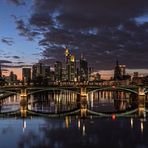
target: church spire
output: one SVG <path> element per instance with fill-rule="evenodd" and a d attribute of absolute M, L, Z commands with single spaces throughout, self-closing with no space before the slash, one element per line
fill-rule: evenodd
<path fill-rule="evenodd" d="M 119 66 L 118 57 L 116 60 L 116 66 Z"/>

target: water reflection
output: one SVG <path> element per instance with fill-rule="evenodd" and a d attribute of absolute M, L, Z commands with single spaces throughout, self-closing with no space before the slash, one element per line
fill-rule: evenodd
<path fill-rule="evenodd" d="M 0 100 L 0 112 L 3 113 L 14 111 L 18 110 L 20 107 L 20 99 L 18 95 L 13 95 L 11 96 L 10 96 L 7 98 Z"/>
<path fill-rule="evenodd" d="M 78 148 L 84 148 L 82 147 L 88 148 L 92 147 L 96 148 L 101 147 L 111 147 L 115 148 L 126 147 L 148 147 L 147 136 L 148 138 L 148 124 L 144 122 L 137 118 L 132 119 L 130 118 L 120 118 L 113 122 L 110 118 L 95 118 L 82 120 L 74 116 L 70 117 L 55 119 L 32 118 L 32 120 L 28 119 L 23 120 L 17 119 L 19 120 L 11 119 L 0 119 L 0 137 L 1 135 L 0 144 L 1 147 L 9 147 L 28 148 L 32 147 L 36 148 L 40 147 L 65 148 L 69 148 L 69 147 L 73 148 L 77 147 Z M 131 120 L 133 123 L 134 127 L 131 127 Z M 10 139 L 8 143 L 8 139 Z"/>
<path fill-rule="evenodd" d="M 88 100 L 88 104 L 90 109 L 99 112 L 115 112 L 129 110 L 131 108 L 137 108 L 138 106 L 138 102 L 137 95 L 126 92 L 118 91 L 97 91 L 99 92 L 94 92 L 90 94 L 89 93 Z"/>
<path fill-rule="evenodd" d="M 47 92 L 37 93 L 33 95 L 31 95 L 28 99 L 28 109 L 35 111 L 47 113 L 59 113 L 73 110 L 78 108 L 77 95 L 78 94 L 66 91 L 64 92 L 58 91 L 54 92 L 56 91 L 52 92 Z"/>

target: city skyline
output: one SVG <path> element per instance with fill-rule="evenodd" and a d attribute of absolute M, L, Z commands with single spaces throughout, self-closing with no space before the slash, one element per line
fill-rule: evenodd
<path fill-rule="evenodd" d="M 99 73 L 102 79 L 107 80 L 109 80 L 115 77 L 115 72 L 114 70 L 117 65 L 121 66 L 122 67 L 123 65 L 124 70 L 124 74 L 122 75 L 128 75 L 133 76 L 135 71 L 136 72 L 137 72 L 140 77 L 144 77 L 148 75 L 147 70 L 148 69 L 130 69 L 123 63 L 119 63 L 121 62 L 117 59 L 114 59 L 117 61 L 114 61 L 114 65 L 111 69 L 110 67 L 111 70 L 98 70 L 93 68 L 95 67 L 91 67 L 91 66 L 87 60 L 84 54 L 81 54 L 79 59 L 76 59 L 75 55 L 71 53 L 71 52 L 66 46 L 65 48 L 65 52 L 63 54 L 65 57 L 60 61 L 55 61 L 52 65 L 49 63 L 45 63 L 41 61 L 39 63 L 39 61 L 33 65 L 22 65 L 22 67 L 19 66 L 10 70 L 10 72 L 9 72 L 3 68 L 3 65 L 1 65 L 1 68 L 2 76 L 6 76 L 6 77 L 11 75 L 11 73 L 16 74 L 18 80 L 23 80 L 23 69 L 27 69 L 25 68 L 32 70 L 30 71 L 32 74 L 31 73 L 30 77 L 33 77 L 33 70 L 34 65 L 41 63 L 42 64 L 45 66 L 47 66 L 50 71 L 54 71 L 56 73 L 57 70 L 59 69 L 56 70 L 55 64 L 58 63 L 60 64 L 61 62 L 61 69 L 62 71 L 63 65 L 66 61 L 66 63 L 71 61 L 75 63 L 73 66 L 76 67 L 72 70 L 76 72 L 76 70 L 81 64 L 81 59 L 83 58 L 87 61 L 87 65 L 86 69 L 88 70 L 85 72 L 89 74 L 89 68 L 91 68 L 94 70 L 90 72 L 95 74 L 98 73 Z M 71 81 L 70 75 L 66 81 Z M 72 76 L 73 77 L 72 81 L 74 81 L 74 76 Z M 62 76 L 63 74 L 63 72 L 61 71 Z M 72 64 L 68 63 L 70 64 L 69 66 Z M 71 71 L 70 68 L 69 70 Z"/>

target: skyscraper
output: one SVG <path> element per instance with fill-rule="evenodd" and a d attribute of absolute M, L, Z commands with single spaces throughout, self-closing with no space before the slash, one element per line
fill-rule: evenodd
<path fill-rule="evenodd" d="M 114 80 L 121 80 L 122 79 L 121 70 L 117 59 L 116 61 L 116 65 L 114 71 Z"/>
<path fill-rule="evenodd" d="M 88 63 L 86 59 L 85 59 L 83 55 L 81 55 L 80 62 L 80 80 L 81 82 L 88 81 Z"/>
<path fill-rule="evenodd" d="M 73 55 L 71 55 L 70 60 L 70 79 L 71 81 L 75 81 L 76 77 L 76 67 L 75 56 Z"/>
<path fill-rule="evenodd" d="M 30 83 L 31 79 L 31 68 L 22 68 L 22 79 L 24 83 Z"/>
<path fill-rule="evenodd" d="M 56 61 L 54 65 L 55 71 L 55 81 L 62 81 L 62 62 Z"/>
<path fill-rule="evenodd" d="M 70 54 L 68 49 L 66 46 L 65 53 L 65 63 L 63 69 L 64 71 L 65 69 L 65 73 L 63 70 L 64 73 L 63 73 L 65 81 L 74 81 L 76 76 L 76 67 L 75 56 Z"/>
<path fill-rule="evenodd" d="M 37 76 L 37 65 L 36 64 L 32 66 L 32 80 L 35 80 Z"/>
<path fill-rule="evenodd" d="M 42 74 L 41 75 L 46 78 L 49 78 L 50 76 L 50 66 L 46 65 L 42 65 Z"/>

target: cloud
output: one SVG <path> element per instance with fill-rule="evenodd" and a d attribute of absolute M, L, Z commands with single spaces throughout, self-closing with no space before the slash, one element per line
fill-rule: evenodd
<path fill-rule="evenodd" d="M 25 0 L 6 0 L 9 2 L 13 4 L 18 6 L 21 5 L 25 5 Z"/>
<path fill-rule="evenodd" d="M 10 63 L 11 65 L 12 61 L 6 60 L 5 60 L 0 60 L 0 63 Z"/>
<path fill-rule="evenodd" d="M 4 43 L 9 46 L 12 46 L 14 43 L 13 39 L 9 37 L 5 37 L 1 39 L 1 42 Z"/>
<path fill-rule="evenodd" d="M 37 13 L 39 14 L 33 14 L 30 19 L 29 21 L 31 25 L 38 27 L 46 27 L 50 25 L 51 23 L 52 25 L 52 21 L 49 15 L 50 14 L 41 14 Z"/>
<path fill-rule="evenodd" d="M 24 64 L 24 62 L 16 62 L 16 64 Z"/>
<path fill-rule="evenodd" d="M 81 53 L 84 53 L 91 66 L 95 67 L 97 69 L 106 69 L 113 68 L 116 57 L 120 57 L 120 62 L 127 65 L 131 68 L 137 67 L 140 68 L 147 68 L 147 64 L 148 46 L 147 42 L 148 34 L 148 24 L 145 20 L 141 23 L 137 23 L 137 18 L 141 18 L 141 16 L 144 20 L 147 15 L 148 11 L 148 1 L 146 0 L 105 0 L 102 1 L 98 0 L 33 0 L 32 12 L 25 24 L 24 19 L 17 19 L 16 22 L 17 28 L 20 32 L 20 34 L 30 39 L 34 40 L 38 36 L 38 43 L 42 51 L 43 61 L 52 63 L 55 60 L 64 60 L 64 47 L 67 46 L 73 54 L 75 54 L 77 59 L 79 59 Z M 35 35 L 32 35 L 34 31 Z"/>
<path fill-rule="evenodd" d="M 36 31 L 31 30 L 29 25 L 25 24 L 24 20 L 22 19 L 17 19 L 17 17 L 16 16 L 12 16 L 14 19 L 16 24 L 16 28 L 19 32 L 19 35 L 23 36 L 27 38 L 27 40 L 32 41 L 36 35 L 38 35 L 40 34 Z"/>
<path fill-rule="evenodd" d="M 12 58 L 16 59 L 20 59 L 20 57 L 18 56 L 12 56 Z"/>

